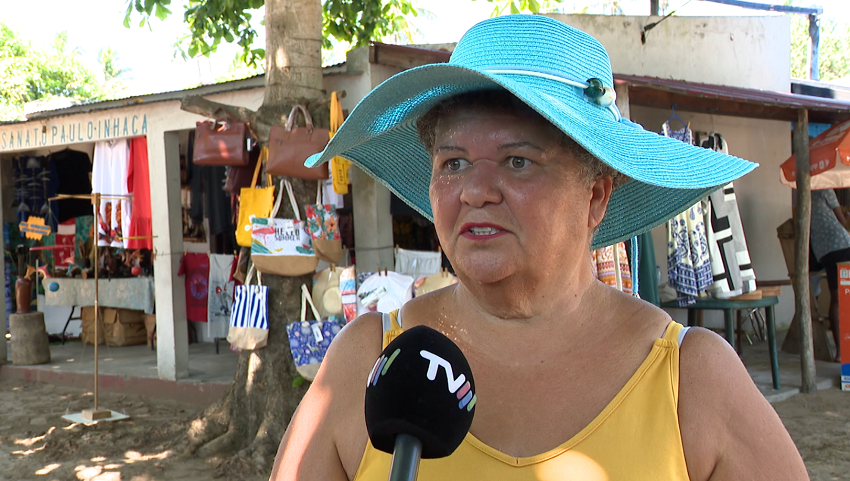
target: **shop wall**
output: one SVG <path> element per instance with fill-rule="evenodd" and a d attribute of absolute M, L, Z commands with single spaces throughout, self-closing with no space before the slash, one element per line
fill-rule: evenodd
<path fill-rule="evenodd" d="M 727 140 L 731 154 L 761 164 L 758 168 L 734 183 L 740 212 L 751 258 L 757 278 L 761 280 L 779 280 L 788 278 L 783 255 L 776 233 L 776 228 L 791 216 L 791 190 L 779 183 L 779 165 L 791 155 L 790 141 L 791 131 L 787 122 L 762 120 L 679 112 L 678 115 L 696 131 L 717 131 Z M 670 111 L 640 107 L 631 107 L 632 118 L 649 130 L 660 132 L 660 125 L 670 117 Z M 790 286 L 784 286 L 776 310 L 777 329 L 786 329 L 790 323 L 794 313 L 794 295 Z M 661 271 L 661 282 L 667 282 L 667 233 L 665 224 L 652 230 L 656 259 Z M 708 326 L 723 327 L 722 313 L 709 311 L 704 315 Z M 687 322 L 686 311 L 682 309 L 669 310 L 679 322 Z"/>
<path fill-rule="evenodd" d="M 641 31 L 646 24 L 658 21 L 658 17 L 612 16 L 601 15 L 549 15 L 588 33 L 600 41 L 609 53 L 614 72 L 619 73 L 788 92 L 790 88 L 790 21 L 788 16 L 746 17 L 669 17 L 646 34 L 646 43 L 641 43 Z"/>

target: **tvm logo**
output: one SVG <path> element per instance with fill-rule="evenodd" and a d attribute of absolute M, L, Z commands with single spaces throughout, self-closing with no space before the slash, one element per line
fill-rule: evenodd
<path fill-rule="evenodd" d="M 459 409 L 467 408 L 467 411 L 471 411 L 477 401 L 477 396 L 472 392 L 471 385 L 462 372 L 457 378 L 454 377 L 453 368 L 449 362 L 437 355 L 426 350 L 421 350 L 420 355 L 429 361 L 429 366 L 426 375 L 431 382 L 435 380 L 440 367 L 445 370 L 447 378 L 449 392 L 457 395 Z"/>

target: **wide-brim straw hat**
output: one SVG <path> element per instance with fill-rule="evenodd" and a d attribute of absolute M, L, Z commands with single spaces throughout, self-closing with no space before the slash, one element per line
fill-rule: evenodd
<path fill-rule="evenodd" d="M 426 65 L 399 73 L 382 83 L 361 100 L 323 151 L 309 158 L 305 165 L 313 167 L 338 156 L 348 159 L 426 217 L 433 220 L 429 198 L 431 159 L 417 133 L 416 122 L 441 100 L 469 91 L 504 88 L 527 104 L 595 156 L 631 179 L 613 191 L 606 215 L 592 242 L 592 248 L 605 247 L 646 231 L 682 212 L 709 193 L 753 170 L 758 165 L 742 159 L 694 146 L 644 130 L 639 125 L 621 118 L 615 106 L 612 71 L 609 58 L 603 46 L 590 35 L 551 18 L 533 15 L 511 15 L 486 20 L 472 27 L 458 43 L 448 63 Z"/>

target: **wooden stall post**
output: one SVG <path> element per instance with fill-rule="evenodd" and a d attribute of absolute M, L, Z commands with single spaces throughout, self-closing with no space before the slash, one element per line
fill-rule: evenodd
<path fill-rule="evenodd" d="M 795 215 L 795 273 L 794 278 L 795 306 L 799 324 L 802 383 L 801 392 L 806 393 L 813 393 L 817 392 L 810 304 L 808 259 L 811 215 L 811 185 L 808 125 L 808 109 L 800 109 L 794 128 L 794 152 L 796 156 L 796 174 L 797 196 Z"/>

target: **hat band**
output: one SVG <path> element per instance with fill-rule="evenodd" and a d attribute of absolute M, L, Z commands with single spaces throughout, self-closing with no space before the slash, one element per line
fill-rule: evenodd
<path fill-rule="evenodd" d="M 524 75 L 548 79 L 585 90 L 589 88 L 591 84 L 576 81 L 563 77 L 545 73 L 530 70 L 504 69 L 485 69 L 484 71 L 491 74 Z M 604 87 L 608 94 L 607 97 L 611 103 L 605 106 L 599 99 L 595 99 L 597 104 L 604 107 L 611 112 L 614 116 L 615 121 L 619 122 L 621 118 L 619 111 L 613 101 L 616 97 L 614 90 L 608 87 Z"/>

